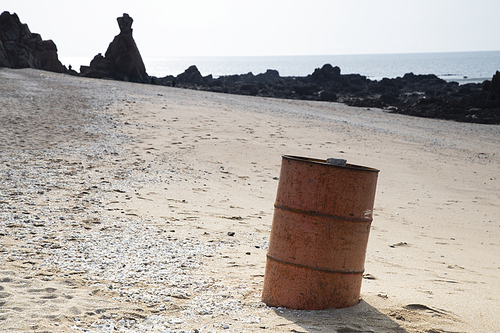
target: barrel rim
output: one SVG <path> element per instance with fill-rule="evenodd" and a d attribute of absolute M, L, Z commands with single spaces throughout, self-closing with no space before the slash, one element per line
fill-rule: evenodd
<path fill-rule="evenodd" d="M 344 168 L 356 170 L 360 171 L 377 172 L 377 174 L 380 170 L 374 168 L 357 165 L 347 163 L 345 166 L 340 166 L 336 165 L 328 164 L 326 160 L 319 159 L 306 157 L 297 156 L 289 155 L 282 155 L 283 160 L 284 159 L 293 160 L 301 162 L 313 163 L 330 167 L 339 168 Z"/>

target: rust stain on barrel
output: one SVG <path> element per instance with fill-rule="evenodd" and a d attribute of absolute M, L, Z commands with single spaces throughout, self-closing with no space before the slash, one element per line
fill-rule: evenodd
<path fill-rule="evenodd" d="M 323 160 L 292 156 L 283 156 L 267 259 L 262 298 L 263 302 L 270 306 L 312 310 L 319 309 L 348 307 L 357 304 L 359 300 L 366 248 L 371 224 L 378 170 L 371 168 L 354 165 L 338 166 L 328 164 Z"/>

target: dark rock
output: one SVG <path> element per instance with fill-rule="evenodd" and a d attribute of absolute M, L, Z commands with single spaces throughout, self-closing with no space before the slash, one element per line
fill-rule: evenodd
<path fill-rule="evenodd" d="M 409 82 L 416 83 L 420 83 L 433 84 L 431 83 L 438 84 L 442 84 L 447 82 L 433 74 L 416 75 L 412 73 L 408 73 L 404 75 L 402 79 Z"/>
<path fill-rule="evenodd" d="M 154 76 L 152 77 L 151 78 L 151 84 L 158 85 L 170 86 L 174 86 L 176 85 L 176 81 L 174 76 L 170 75 L 162 78 L 158 78 Z"/>
<path fill-rule="evenodd" d="M 80 76 L 79 73 L 72 69 L 68 69 L 66 72 L 66 74 L 73 76 Z"/>
<path fill-rule="evenodd" d="M 39 34 L 31 33 L 27 24 L 22 24 L 15 13 L 11 15 L 9 12 L 5 11 L 0 16 L 0 67 L 17 68 L 33 68 L 62 73 L 66 72 L 66 67 L 62 65 L 58 58 L 56 44 L 51 40 L 43 40 Z"/>
<path fill-rule="evenodd" d="M 383 103 L 391 105 L 396 104 L 396 103 L 398 100 L 398 96 L 395 95 L 390 93 L 386 93 L 388 94 L 382 94 L 379 99 L 380 99 Z"/>
<path fill-rule="evenodd" d="M 498 71 L 497 70 L 494 76 L 493 76 L 491 81 L 487 80 L 484 83 L 482 90 L 486 92 L 497 94 L 500 94 L 500 72 Z"/>
<path fill-rule="evenodd" d="M 243 94 L 247 94 L 252 96 L 256 96 L 259 92 L 259 89 L 257 85 L 255 84 L 243 84 L 240 88 Z"/>
<path fill-rule="evenodd" d="M 182 73 L 177 76 L 177 82 L 181 84 L 199 84 L 203 82 L 203 77 L 195 65 L 192 65 Z"/>
<path fill-rule="evenodd" d="M 265 73 L 256 75 L 255 77 L 255 81 L 266 84 L 270 84 L 277 83 L 281 80 L 281 78 L 278 71 L 276 70 L 268 69 Z"/>
<path fill-rule="evenodd" d="M 327 101 L 332 102 L 337 101 L 338 98 L 336 93 L 334 91 L 328 90 L 323 90 L 318 93 L 319 99 L 319 100 L 323 101 Z"/>
<path fill-rule="evenodd" d="M 176 86 L 188 88 L 194 88 L 200 86 L 213 86 L 213 82 L 214 82 L 213 78 L 211 74 L 203 77 L 196 66 L 192 65 L 182 73 L 175 77 L 172 82 L 172 86 Z"/>
<path fill-rule="evenodd" d="M 175 79 L 186 88 L 199 89 L 217 92 L 267 97 L 342 102 L 352 106 L 384 108 L 390 112 L 400 113 L 414 116 L 491 124 L 500 124 L 500 72 L 496 74 L 491 81 L 487 81 L 482 84 L 468 84 L 461 86 L 455 82 L 448 82 L 432 74 L 420 75 L 409 73 L 394 79 L 385 78 L 380 81 L 373 81 L 360 74 L 341 75 L 340 68 L 327 64 L 305 77 L 280 77 L 277 70 L 268 70 L 264 73 L 256 75 L 251 74 L 221 76 L 214 80 L 211 76 L 203 77 L 195 66 L 190 67 L 176 78 L 155 79 L 152 83 L 169 85 Z"/>
<path fill-rule="evenodd" d="M 118 24 L 120 28 L 120 32 L 109 45 L 105 55 L 99 54 L 94 57 L 89 66 L 81 66 L 80 71 L 83 76 L 97 78 L 109 78 L 140 83 L 150 83 L 150 78 L 147 74 L 142 58 L 135 42 L 132 36 L 132 27 L 133 19 L 126 13 L 121 17 L 117 18 Z"/>
<path fill-rule="evenodd" d="M 305 84 L 301 85 L 297 85 L 293 86 L 293 89 L 297 94 L 302 95 L 313 95 L 318 93 L 320 89 L 319 89 L 318 85 L 314 84 Z"/>
<path fill-rule="evenodd" d="M 395 80 L 387 78 L 384 78 L 379 82 L 379 86 L 383 87 L 398 88 L 397 82 Z"/>
<path fill-rule="evenodd" d="M 317 81 L 323 82 L 333 80 L 335 80 L 339 78 L 341 74 L 341 72 L 340 68 L 336 66 L 334 67 L 330 64 L 325 64 L 321 69 L 317 68 L 311 75 L 312 80 Z"/>

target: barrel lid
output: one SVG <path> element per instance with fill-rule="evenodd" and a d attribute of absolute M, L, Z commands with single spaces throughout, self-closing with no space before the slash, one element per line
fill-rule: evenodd
<path fill-rule="evenodd" d="M 379 172 L 380 170 L 374 168 L 345 163 L 345 165 L 341 165 L 344 163 L 329 163 L 327 159 L 320 159 L 305 157 L 296 156 L 288 155 L 282 155 L 282 159 L 286 159 L 298 161 L 309 163 L 314 163 L 324 165 L 330 167 L 341 168 L 345 168 L 357 170 L 362 171 Z"/>

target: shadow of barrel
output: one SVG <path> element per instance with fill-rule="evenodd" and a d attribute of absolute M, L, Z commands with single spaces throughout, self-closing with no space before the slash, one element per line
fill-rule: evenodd
<path fill-rule="evenodd" d="M 281 317 L 300 327 L 302 329 L 291 329 L 291 332 L 321 332 L 342 333 L 373 332 L 396 333 L 409 333 L 389 317 L 378 310 L 365 301 L 361 300 L 357 305 L 348 308 L 336 309 L 333 308 L 324 310 L 293 310 L 282 308 L 273 308 L 274 312 Z"/>

